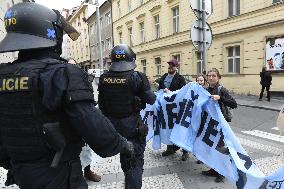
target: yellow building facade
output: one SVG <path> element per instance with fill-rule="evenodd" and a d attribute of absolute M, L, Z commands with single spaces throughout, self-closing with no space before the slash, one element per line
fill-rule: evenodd
<path fill-rule="evenodd" d="M 218 68 L 222 76 L 221 83 L 230 90 L 240 94 L 259 94 L 261 88 L 259 82 L 260 80 L 259 73 L 268 60 L 266 56 L 268 50 L 267 43 L 274 44 L 276 39 L 282 39 L 284 35 L 284 3 L 280 0 L 213 0 L 213 14 L 209 17 L 208 22 L 212 28 L 213 38 L 213 42 L 207 54 L 207 58 L 208 62 L 206 66 L 207 70 L 211 68 Z M 149 77 L 158 77 L 167 71 L 167 61 L 173 58 L 179 59 L 181 65 L 179 71 L 182 75 L 186 75 L 193 80 L 196 75 L 202 71 L 204 65 L 200 59 L 200 55 L 193 46 L 190 37 L 190 28 L 196 17 L 190 7 L 190 1 L 186 0 L 112 0 L 113 30 L 114 44 L 125 43 L 132 46 L 137 55 L 137 60 L 138 70 L 145 72 Z M 273 82 L 272 82 L 271 91 L 284 91 L 284 70 L 272 71 Z"/>

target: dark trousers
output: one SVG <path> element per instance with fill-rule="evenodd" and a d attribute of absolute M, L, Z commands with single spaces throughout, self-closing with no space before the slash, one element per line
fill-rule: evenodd
<path fill-rule="evenodd" d="M 83 177 L 81 163 L 79 158 L 75 160 L 64 163 L 59 163 L 57 168 L 50 168 L 50 162 L 46 162 L 44 161 L 40 162 L 28 163 L 19 163 L 13 162 L 13 171 L 16 182 L 18 186 L 22 189 L 87 189 L 88 185 Z"/>
<path fill-rule="evenodd" d="M 120 154 L 120 157 L 121 167 L 125 175 L 125 189 L 141 189 L 142 185 L 142 179 L 144 160 L 144 154 L 146 143 L 146 138 L 136 137 L 134 138 L 127 139 L 130 141 L 134 144 L 134 156 L 132 157 L 127 156 L 129 155 L 124 154 Z"/>
<path fill-rule="evenodd" d="M 262 99 L 264 91 L 264 89 L 266 89 L 267 95 L 267 99 L 270 100 L 270 86 L 264 86 L 262 85 L 261 93 L 260 94 L 259 99 Z"/>

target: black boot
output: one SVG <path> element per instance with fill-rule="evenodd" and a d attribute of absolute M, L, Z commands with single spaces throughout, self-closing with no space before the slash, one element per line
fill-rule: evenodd
<path fill-rule="evenodd" d="M 162 151 L 162 156 L 168 156 L 173 154 L 177 151 L 174 150 L 174 146 L 172 145 L 167 145 L 167 150 L 163 152 Z"/>
<path fill-rule="evenodd" d="M 189 156 L 188 152 L 183 150 L 182 160 L 181 158 L 182 161 L 188 161 L 186 160 L 190 157 Z"/>

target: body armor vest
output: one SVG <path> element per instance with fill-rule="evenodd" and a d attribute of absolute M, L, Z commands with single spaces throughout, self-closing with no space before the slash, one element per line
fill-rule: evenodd
<path fill-rule="evenodd" d="M 134 95 L 129 84 L 131 75 L 133 74 L 133 70 L 126 72 L 111 72 L 105 73 L 102 77 L 101 83 L 101 87 L 100 91 L 103 95 L 103 107 L 104 107 L 103 111 L 106 116 L 108 116 L 116 118 L 120 118 L 127 117 L 133 114 L 134 108 Z"/>
<path fill-rule="evenodd" d="M 74 141 L 77 145 L 79 140 L 75 135 L 73 136 L 69 126 L 68 128 L 66 121 L 62 120 L 63 115 L 58 112 L 49 112 L 42 106 L 39 88 L 39 73 L 48 67 L 59 63 L 59 61 L 54 59 L 49 59 L 45 61 L 41 59 L 41 62 L 35 60 L 18 63 L 12 63 L 4 65 L 0 67 L 0 128 L 0 137 L 2 140 L 2 144 L 7 150 L 8 154 L 13 161 L 30 161 L 43 159 L 52 159 L 55 151 L 48 146 L 44 138 L 43 124 L 49 122 L 60 122 L 60 127 L 68 141 Z M 79 147 L 77 150 L 73 148 L 73 152 L 78 151 L 76 155 L 80 152 Z M 65 157 L 64 160 L 75 157 Z M 83 146 L 80 142 L 78 146 Z M 50 60 L 54 62 L 52 64 Z"/>

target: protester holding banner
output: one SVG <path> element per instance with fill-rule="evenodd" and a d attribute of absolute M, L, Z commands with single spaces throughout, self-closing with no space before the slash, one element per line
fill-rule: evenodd
<path fill-rule="evenodd" d="M 262 73 L 261 71 L 260 74 L 261 79 L 260 83 L 262 87 L 261 92 L 259 97 L 259 101 L 262 101 L 263 93 L 264 93 L 264 89 L 266 89 L 267 95 L 267 99 L 269 103 L 270 99 L 270 87 L 272 79 L 271 73 L 265 69 L 267 68 L 265 67 L 263 67 L 262 69 Z"/>
<path fill-rule="evenodd" d="M 163 89 L 164 89 L 164 92 L 169 93 L 169 92 L 181 89 L 185 84 L 186 86 L 185 78 L 177 72 L 179 66 L 179 62 L 175 59 L 173 59 L 167 62 L 169 65 L 168 69 L 168 73 L 165 73 L 158 81 L 159 85 L 158 90 Z M 167 145 L 167 150 L 162 153 L 162 156 L 168 156 L 173 154 L 180 148 L 174 145 Z M 182 161 L 186 161 L 187 160 L 189 156 L 187 151 L 183 150 Z"/>
<path fill-rule="evenodd" d="M 227 122 L 231 122 L 232 121 L 228 119 L 226 115 L 228 110 L 228 107 L 233 108 L 237 108 L 237 104 L 235 100 L 229 93 L 227 89 L 220 85 L 219 81 L 221 78 L 221 76 L 218 70 L 219 69 L 214 68 L 210 70 L 209 70 L 207 74 L 207 78 L 209 86 L 207 90 L 211 95 L 212 100 L 217 101 L 218 101 L 222 113 Z M 214 176 L 216 177 L 215 182 L 222 182 L 224 178 L 224 177 L 213 169 L 211 169 L 207 171 L 203 171 L 202 174 L 208 176 Z M 225 146 L 224 142 L 222 142 L 223 144 L 221 145 Z"/>

